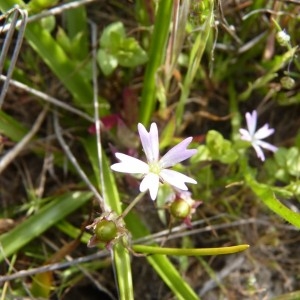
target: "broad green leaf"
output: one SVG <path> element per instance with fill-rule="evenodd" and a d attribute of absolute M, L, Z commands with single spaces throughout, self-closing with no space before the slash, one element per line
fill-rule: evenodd
<path fill-rule="evenodd" d="M 147 60 L 147 55 L 145 51 L 140 47 L 137 41 L 133 38 L 128 38 L 124 40 L 123 40 L 117 53 L 117 58 L 120 65 L 126 67 L 130 67 L 132 68 L 145 63 Z"/>
<path fill-rule="evenodd" d="M 288 150 L 286 158 L 287 159 L 286 166 L 287 164 L 287 169 L 290 175 L 295 176 L 299 178 L 300 176 L 300 153 L 298 148 L 294 147 L 293 147 Z"/>
<path fill-rule="evenodd" d="M 125 29 L 123 23 L 119 22 L 116 22 L 109 25 L 104 29 L 102 34 L 100 38 L 100 46 L 103 48 L 111 49 L 118 48 L 119 44 L 118 44 L 120 40 L 125 38 L 126 34 Z"/>
<path fill-rule="evenodd" d="M 223 137 L 219 132 L 212 130 L 210 130 L 207 135 L 206 139 L 207 147 L 208 148 L 211 155 L 212 159 L 220 161 L 226 164 L 230 164 L 234 162 L 238 159 L 238 155 L 234 149 L 233 150 L 232 144 L 231 142 L 223 138 Z"/>
<path fill-rule="evenodd" d="M 118 60 L 115 56 L 108 53 L 107 50 L 100 49 L 97 53 L 97 61 L 100 68 L 104 75 L 107 76 L 111 75 L 112 73 L 118 65 Z"/>
<path fill-rule="evenodd" d="M 206 145 L 200 145 L 197 149 L 197 153 L 190 158 L 190 160 L 191 164 L 192 164 L 203 161 L 208 161 L 212 160 L 212 157 L 208 148 Z"/>

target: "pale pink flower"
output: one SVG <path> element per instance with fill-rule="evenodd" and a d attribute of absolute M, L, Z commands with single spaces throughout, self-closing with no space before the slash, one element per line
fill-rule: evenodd
<path fill-rule="evenodd" d="M 189 158 L 198 151 L 195 149 L 187 149 L 187 146 L 192 142 L 192 137 L 187 138 L 171 149 L 161 158 L 159 156 L 159 144 L 157 124 L 152 122 L 149 133 L 143 125 L 139 123 L 138 126 L 138 130 L 141 142 L 147 159 L 147 163 L 136 158 L 120 153 L 116 153 L 115 155 L 121 162 L 112 165 L 111 169 L 118 172 L 133 174 L 142 174 L 143 178 L 140 185 L 140 191 L 143 192 L 149 190 L 152 201 L 155 200 L 157 196 L 159 186 L 159 182 L 165 182 L 181 190 L 189 190 L 185 183 L 189 183 L 196 184 L 197 182 L 193 179 L 176 171 L 168 169 L 178 163 Z"/>
<path fill-rule="evenodd" d="M 242 129 L 244 128 L 239 129 L 239 131 L 241 135 L 241 139 L 246 140 L 244 141 L 249 141 L 255 150 L 258 157 L 259 158 L 264 162 L 265 158 L 262 148 L 275 152 L 279 149 L 273 145 L 261 140 L 268 137 L 274 133 L 276 131 L 272 128 L 269 128 L 269 124 L 266 124 L 262 127 L 256 131 L 257 121 L 257 114 L 256 110 L 254 110 L 251 115 L 248 111 L 246 114 L 247 129 Z"/>

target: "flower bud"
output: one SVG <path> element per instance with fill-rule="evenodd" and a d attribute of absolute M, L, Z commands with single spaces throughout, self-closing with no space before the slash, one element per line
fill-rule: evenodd
<path fill-rule="evenodd" d="M 288 35 L 284 30 L 280 30 L 282 31 L 277 32 L 276 37 L 278 43 L 282 46 L 288 46 L 290 42 L 290 35 Z"/>
<path fill-rule="evenodd" d="M 295 80 L 292 78 L 288 76 L 285 76 L 281 78 L 280 82 L 283 88 L 288 89 L 292 89 L 295 85 Z"/>
<path fill-rule="evenodd" d="M 188 202 L 184 200 L 179 198 L 172 202 L 170 206 L 170 212 L 173 217 L 179 219 L 184 219 L 188 217 L 190 215 L 191 211 L 191 207 Z"/>
<path fill-rule="evenodd" d="M 107 243 L 111 241 L 115 238 L 117 237 L 118 231 L 117 226 L 114 221 L 104 219 L 97 223 L 97 224 L 95 228 L 95 232 L 94 232 L 99 242 L 102 242 Z"/>

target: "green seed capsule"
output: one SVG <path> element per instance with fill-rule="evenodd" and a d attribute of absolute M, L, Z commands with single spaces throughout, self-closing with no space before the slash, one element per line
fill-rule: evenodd
<path fill-rule="evenodd" d="M 101 242 L 107 243 L 113 240 L 117 235 L 117 233 L 118 233 L 116 224 L 113 221 L 104 219 L 97 224 L 95 230 L 95 234 L 98 240 Z"/>
<path fill-rule="evenodd" d="M 170 206 L 170 212 L 173 217 L 180 219 L 184 219 L 190 215 L 191 209 L 190 205 L 184 200 L 182 199 L 176 199 Z"/>
<path fill-rule="evenodd" d="M 281 78 L 280 82 L 283 88 L 288 89 L 292 89 L 295 85 L 295 80 L 292 78 L 288 76 L 285 76 Z"/>

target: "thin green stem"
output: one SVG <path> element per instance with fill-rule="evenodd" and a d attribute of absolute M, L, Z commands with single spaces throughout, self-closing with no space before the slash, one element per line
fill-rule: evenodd
<path fill-rule="evenodd" d="M 145 194 L 147 192 L 143 192 L 139 194 L 126 208 L 123 212 L 118 218 L 118 219 L 120 218 L 124 218 L 130 211 L 142 198 Z"/>

